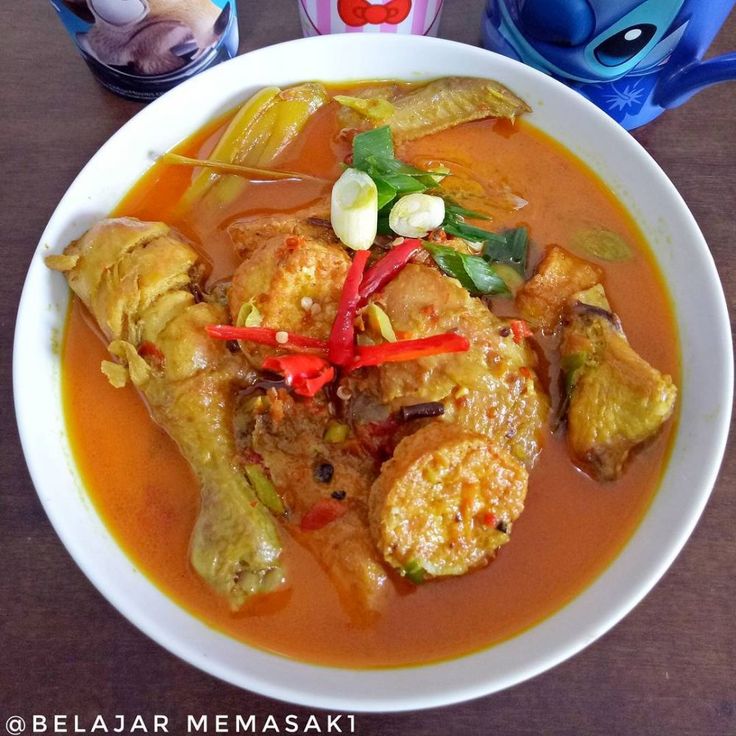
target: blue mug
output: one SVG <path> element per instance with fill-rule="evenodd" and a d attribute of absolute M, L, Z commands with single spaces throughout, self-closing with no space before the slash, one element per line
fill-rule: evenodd
<path fill-rule="evenodd" d="M 696 92 L 715 83 L 736 79 L 736 53 L 730 53 L 702 62 L 702 57 L 735 4 L 736 0 L 488 0 L 483 26 L 483 44 L 486 48 L 520 60 L 549 74 L 582 93 L 628 130 L 648 123 L 667 109 L 682 104 Z"/>

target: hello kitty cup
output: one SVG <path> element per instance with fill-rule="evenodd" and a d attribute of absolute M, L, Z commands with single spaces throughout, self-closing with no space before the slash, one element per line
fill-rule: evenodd
<path fill-rule="evenodd" d="M 297 0 L 304 36 L 311 36 L 338 33 L 401 33 L 436 36 L 439 25 L 443 0 Z"/>

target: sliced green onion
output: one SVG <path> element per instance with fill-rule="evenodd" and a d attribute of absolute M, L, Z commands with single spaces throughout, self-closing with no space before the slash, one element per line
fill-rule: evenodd
<path fill-rule="evenodd" d="M 255 464 L 250 464 L 245 466 L 245 472 L 259 500 L 268 508 L 276 514 L 283 514 L 285 511 L 285 507 L 272 482 L 266 475 L 261 467 Z"/>
<path fill-rule="evenodd" d="M 332 420 L 328 424 L 323 438 L 326 442 L 335 444 L 343 442 L 348 438 L 349 432 L 349 427 L 345 424 Z"/>
<path fill-rule="evenodd" d="M 441 164 L 428 171 L 428 173 L 435 182 L 439 185 L 447 176 L 451 175 L 451 171 L 448 167 L 443 164 Z"/>
<path fill-rule="evenodd" d="M 426 571 L 416 559 L 412 559 L 403 569 L 404 576 L 414 583 L 418 585 L 423 583 L 425 579 Z"/>
<path fill-rule="evenodd" d="M 504 281 L 492 265 L 479 256 L 468 255 L 461 253 L 450 247 L 438 245 L 434 243 L 424 242 L 424 246 L 442 272 L 458 280 L 462 286 L 475 295 L 481 294 L 510 295 L 509 289 Z"/>
<path fill-rule="evenodd" d="M 392 231 L 401 236 L 413 238 L 421 237 L 440 226 L 445 218 L 445 204 L 443 198 L 422 193 L 414 193 L 403 196 L 393 205 L 389 217 L 389 225 Z"/>
<path fill-rule="evenodd" d="M 236 321 L 236 326 L 241 327 L 259 327 L 262 323 L 262 316 L 252 299 L 242 304 L 239 310 Z"/>
<path fill-rule="evenodd" d="M 393 140 L 389 126 L 384 126 L 360 133 L 353 138 L 353 159 L 354 165 L 361 168 L 365 165 L 367 158 L 371 157 L 390 158 L 394 158 Z"/>
<path fill-rule="evenodd" d="M 378 189 L 378 207 L 380 212 L 382 232 L 389 232 L 387 225 L 389 205 L 399 196 L 435 188 L 446 173 L 442 170 L 429 172 L 401 161 L 395 158 L 391 131 L 388 125 L 357 134 L 353 141 L 353 156 L 352 167 L 366 173 L 372 178 Z"/>
<path fill-rule="evenodd" d="M 515 294 L 518 289 L 524 284 L 524 279 L 514 267 L 506 263 L 494 263 L 493 266 L 496 272 L 503 280 L 511 292 Z"/>
<path fill-rule="evenodd" d="M 520 276 L 524 276 L 526 268 L 529 238 L 528 231 L 525 227 L 518 227 L 495 234 L 484 243 L 482 255 L 487 260 L 494 262 L 507 264 L 516 270 Z"/>
<path fill-rule="evenodd" d="M 378 226 L 378 193 L 375 182 L 363 171 L 356 169 L 345 169 L 332 188 L 332 210 L 330 216 L 332 228 L 343 243 L 354 250 L 368 250 L 375 240 Z"/>
<path fill-rule="evenodd" d="M 378 208 L 378 194 L 376 185 L 368 174 L 353 168 L 347 168 L 333 186 L 331 201 L 331 224 L 338 238 L 348 247 L 355 250 L 367 250 L 374 242 L 377 232 Z"/>

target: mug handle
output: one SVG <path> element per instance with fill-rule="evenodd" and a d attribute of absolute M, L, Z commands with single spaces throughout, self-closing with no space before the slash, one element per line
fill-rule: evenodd
<path fill-rule="evenodd" d="M 653 102 L 663 108 L 677 107 L 685 102 L 694 94 L 714 84 L 736 80 L 736 51 L 716 57 L 705 62 L 696 61 L 681 68 L 671 75 L 662 79 L 656 86 Z"/>

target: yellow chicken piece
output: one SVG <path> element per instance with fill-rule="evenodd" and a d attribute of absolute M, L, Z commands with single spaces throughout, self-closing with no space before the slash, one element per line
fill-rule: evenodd
<path fill-rule="evenodd" d="M 627 341 L 617 317 L 611 311 L 602 286 L 598 285 L 572 296 L 568 324 L 564 327 L 561 348 L 562 366 L 565 371 L 569 404 L 567 414 L 568 444 L 573 458 L 599 480 L 613 480 L 620 476 L 627 458 L 633 449 L 653 437 L 673 413 L 677 392 L 670 376 L 660 373 L 637 354 Z"/>
<path fill-rule="evenodd" d="M 202 504 L 191 542 L 191 561 L 196 571 L 236 609 L 252 594 L 271 590 L 282 582 L 281 544 L 275 523 L 237 467 L 231 419 L 234 386 L 251 378 L 240 356 L 231 354 L 224 343 L 207 337 L 205 325 L 228 321 L 224 307 L 196 300 L 192 288 L 203 271 L 196 251 L 162 223 L 147 223 L 128 218 L 101 220 L 59 256 L 48 256 L 46 265 L 65 274 L 71 288 L 93 314 L 119 364 L 106 361 L 102 368 L 116 386 L 123 384 L 127 374 L 146 400 L 155 420 L 173 437 L 201 483 Z"/>

